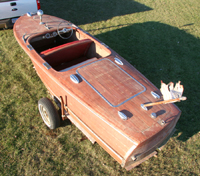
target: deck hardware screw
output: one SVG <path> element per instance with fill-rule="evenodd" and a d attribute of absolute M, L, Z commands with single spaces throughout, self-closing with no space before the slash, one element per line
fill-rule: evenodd
<path fill-rule="evenodd" d="M 134 156 L 133 156 L 130 158 L 134 161 L 136 161 L 138 159 Z"/>
<path fill-rule="evenodd" d="M 161 125 L 165 125 L 165 121 L 163 119 L 161 122 Z"/>

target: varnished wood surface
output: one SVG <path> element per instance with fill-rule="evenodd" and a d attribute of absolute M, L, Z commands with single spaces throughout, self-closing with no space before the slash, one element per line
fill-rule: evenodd
<path fill-rule="evenodd" d="M 45 25 L 41 25 L 39 24 L 40 22 L 39 16 L 35 15 L 31 16 L 33 17 L 27 17 L 29 16 L 25 15 L 21 17 L 20 17 L 16 24 L 14 26 L 14 31 L 18 37 L 22 37 L 25 34 L 27 34 L 27 36 L 35 35 L 43 32 L 48 31 L 45 27 Z M 42 21 L 49 26 L 50 30 L 57 29 L 58 25 L 64 20 L 53 16 L 45 15 L 45 13 L 42 17 Z"/>
<path fill-rule="evenodd" d="M 34 49 L 30 51 L 27 47 L 29 44 L 29 36 L 33 37 L 38 34 L 48 32 L 44 25 L 39 25 L 39 17 L 31 17 L 23 16 L 17 20 L 14 26 L 14 33 L 17 40 L 21 46 L 30 57 L 35 67 L 38 74 L 50 92 L 55 96 L 64 98 L 64 103 L 72 110 L 74 114 L 80 118 L 82 122 L 86 124 L 99 138 L 95 138 L 116 160 L 122 164 L 123 160 L 128 161 L 132 153 L 133 154 L 137 154 L 155 146 L 167 136 L 173 129 L 180 115 L 180 110 L 173 104 L 164 104 L 151 107 L 146 111 L 141 108 L 141 104 L 158 101 L 151 95 L 151 91 L 154 91 L 161 95 L 159 90 L 137 70 L 113 50 L 102 45 L 100 41 L 78 28 L 80 39 L 91 39 L 96 45 L 100 46 L 99 53 L 104 53 L 101 55 L 105 56 L 105 53 L 111 53 L 104 57 L 100 58 L 96 61 L 80 65 L 65 72 L 60 72 L 51 68 L 48 70 L 42 65 L 45 61 Z M 42 20 L 49 23 L 47 24 L 52 28 L 49 30 L 55 30 L 62 19 L 55 17 L 44 15 Z M 76 74 L 78 73 L 90 83 L 97 90 L 96 92 L 87 82 L 83 80 L 78 84 L 73 83 L 70 79 L 70 74 Z M 128 120 L 123 120 L 118 116 L 118 111 L 122 111 L 128 116 Z M 124 102 L 121 106 L 113 107 L 98 94 L 97 91 L 107 99 L 112 105 L 118 105 L 122 102 Z M 114 60 L 116 56 L 125 64 L 115 66 L 116 64 Z M 127 101 L 125 101 L 143 90 L 142 84 L 145 88 L 145 91 Z M 151 118 L 151 113 L 156 113 L 157 117 L 156 119 Z M 26 43 L 25 44 L 22 38 L 25 34 Z M 165 121 L 165 125 L 161 125 L 161 121 Z M 93 135 L 89 130 L 90 135 Z M 136 80 L 131 79 L 132 77 Z M 138 84 L 135 80 L 139 82 Z"/>
<path fill-rule="evenodd" d="M 145 91 L 145 88 L 141 85 L 132 77 L 119 68 L 115 63 L 107 59 L 102 59 L 100 60 L 92 63 L 82 67 L 77 70 L 78 72 L 88 83 L 90 85 L 112 106 L 119 106 L 127 101 L 131 98 L 144 91 Z"/>

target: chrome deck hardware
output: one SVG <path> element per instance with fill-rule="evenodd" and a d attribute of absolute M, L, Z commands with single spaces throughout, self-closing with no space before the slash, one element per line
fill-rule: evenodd
<path fill-rule="evenodd" d="M 27 46 L 29 50 L 33 50 L 33 47 L 31 45 L 27 45 Z"/>
<path fill-rule="evenodd" d="M 118 111 L 118 114 L 122 120 L 127 120 L 128 119 L 127 115 L 120 111 Z"/>
<path fill-rule="evenodd" d="M 152 113 L 151 116 L 152 118 L 156 118 L 157 117 L 156 113 Z"/>
<path fill-rule="evenodd" d="M 123 65 L 123 63 L 119 58 L 115 58 L 115 62 L 119 65 Z"/>
<path fill-rule="evenodd" d="M 160 99 L 160 96 L 156 93 L 152 91 L 151 90 L 151 95 L 156 99 Z"/>
<path fill-rule="evenodd" d="M 145 104 L 141 104 L 142 109 L 146 110 L 147 112 L 148 108 L 143 105 Z"/>
<path fill-rule="evenodd" d="M 40 25 L 45 23 L 41 21 L 43 20 L 42 19 L 43 11 L 41 9 L 37 11 L 37 14 L 40 18 L 40 24 L 39 22 Z"/>
<path fill-rule="evenodd" d="M 70 74 L 70 79 L 75 83 L 77 84 L 81 82 L 80 81 L 78 77 L 76 75 L 72 74 L 71 76 Z"/>
<path fill-rule="evenodd" d="M 44 65 L 47 69 L 53 68 L 46 62 L 42 64 Z"/>

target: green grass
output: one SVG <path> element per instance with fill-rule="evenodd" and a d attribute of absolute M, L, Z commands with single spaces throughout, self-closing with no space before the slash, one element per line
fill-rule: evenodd
<path fill-rule="evenodd" d="M 89 140 L 80 141 L 84 136 L 77 128 L 68 121 L 65 121 L 60 128 L 52 131 L 47 128 L 42 121 L 37 108 L 37 101 L 41 98 L 49 95 L 45 87 L 38 77 L 29 58 L 20 47 L 17 43 L 11 29 L 0 31 L 0 109 L 0 175 L 108 175 L 183 175 L 200 175 L 200 124 L 199 119 L 200 95 L 199 91 L 200 83 L 200 17 L 199 12 L 200 0 L 153 0 L 140 0 L 136 1 L 130 0 L 115 0 L 111 1 L 101 0 L 71 0 L 65 1 L 41 0 L 41 6 L 45 13 L 64 18 L 73 22 L 97 37 L 116 51 L 133 65 L 158 87 L 160 87 L 160 79 L 165 82 L 181 80 L 185 88 L 184 93 L 188 100 L 177 104 L 182 111 L 182 115 L 176 126 L 177 131 L 167 144 L 165 149 L 160 152 L 157 158 L 151 158 L 129 172 L 124 169 L 97 144 L 92 145 Z"/>

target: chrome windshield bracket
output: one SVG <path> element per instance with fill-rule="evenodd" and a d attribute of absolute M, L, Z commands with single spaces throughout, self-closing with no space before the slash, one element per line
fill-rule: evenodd
<path fill-rule="evenodd" d="M 22 38 L 24 42 L 25 44 L 26 42 L 26 38 L 25 40 L 26 32 L 22 37 Z"/>

